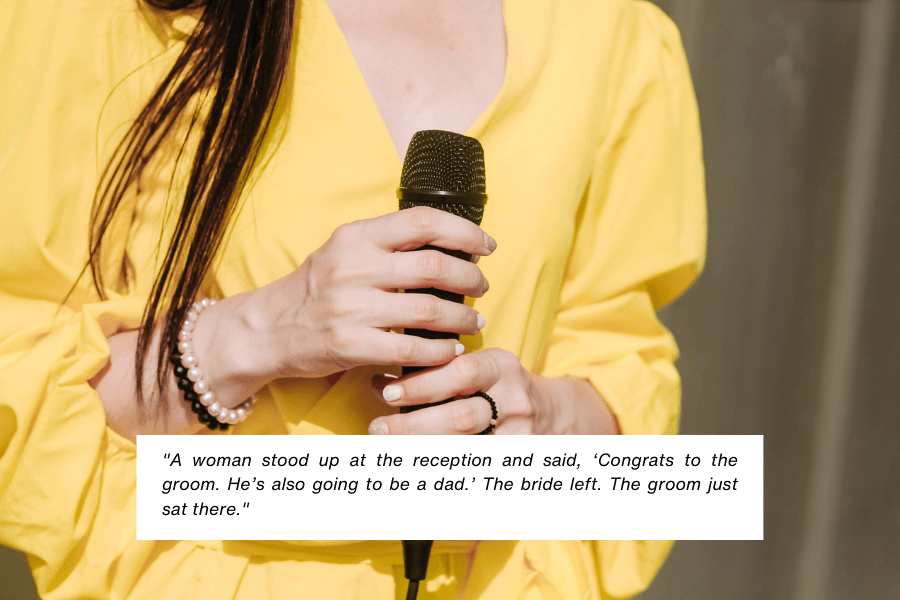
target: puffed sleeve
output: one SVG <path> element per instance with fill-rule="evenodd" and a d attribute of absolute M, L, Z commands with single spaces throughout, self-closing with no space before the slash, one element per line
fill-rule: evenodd
<path fill-rule="evenodd" d="M 90 288 L 89 274 L 73 287 L 87 259 L 87 226 L 99 169 L 97 137 L 123 122 L 97 124 L 105 104 L 115 119 L 128 112 L 116 108 L 129 102 L 109 93 L 128 61 L 115 65 L 104 60 L 106 44 L 117 45 L 140 31 L 134 8 L 79 0 L 65 3 L 25 0 L 4 3 L 0 16 L 0 81 L 3 129 L 0 139 L 0 543 L 26 551 L 42 597 L 108 597 L 104 587 L 115 557 L 133 533 L 134 446 L 107 429 L 103 406 L 89 382 L 108 362 L 107 336 L 139 325 L 147 295 L 109 288 L 109 300 L 100 302 Z M 155 214 L 135 209 L 131 223 L 109 230 L 115 245 L 122 246 L 131 226 L 137 231 L 150 222 L 148 236 L 160 235 Z M 120 44 L 126 51 L 133 43 Z"/>
<path fill-rule="evenodd" d="M 139 322 L 143 306 L 139 301 L 122 299 L 90 305 L 77 312 L 65 308 L 58 317 L 52 301 L 16 297 L 9 286 L 9 272 L 1 273 L 0 310 L 3 315 L 3 338 L 0 344 L 0 498 L 0 542 L 27 552 L 40 590 L 45 593 L 77 564 L 81 572 L 92 563 L 86 559 L 96 551 L 97 537 L 85 548 L 102 500 L 109 500 L 111 491 L 128 489 L 121 484 L 133 480 L 133 471 L 122 461 L 134 458 L 128 443 L 106 429 L 104 409 L 88 381 L 108 362 L 107 336 Z M 129 494 L 121 494 L 125 505 L 113 509 L 123 516 L 131 502 Z M 97 557 L 116 555 L 107 548 Z"/>
<path fill-rule="evenodd" d="M 706 229 L 704 174 L 698 113 L 687 63 L 676 27 L 652 4 L 635 1 L 622 19 L 623 42 L 609 86 L 609 106 L 604 117 L 604 131 L 583 203 L 574 244 L 547 349 L 542 374 L 550 376 L 573 376 L 589 380 L 611 407 L 624 434 L 675 434 L 678 430 L 681 392 L 679 375 L 673 363 L 679 354 L 673 337 L 655 316 L 658 309 L 683 293 L 699 274 L 704 264 Z M 586 541 L 603 600 L 629 598 L 648 587 L 671 547 L 671 541 Z"/>
<path fill-rule="evenodd" d="M 604 130 L 578 220 L 577 230 L 544 360 L 542 375 L 587 378 L 612 408 L 624 434 L 676 434 L 680 403 L 680 380 L 673 363 L 678 354 L 674 339 L 656 317 L 656 310 L 679 296 L 696 279 L 704 263 L 706 228 L 704 177 L 699 121 L 689 71 L 676 27 L 655 6 L 642 2 L 623 16 L 622 28 L 628 31 L 609 85 L 609 108 L 604 116 Z"/>

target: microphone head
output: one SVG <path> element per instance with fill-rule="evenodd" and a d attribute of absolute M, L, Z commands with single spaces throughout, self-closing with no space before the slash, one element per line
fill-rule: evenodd
<path fill-rule="evenodd" d="M 398 193 L 401 209 L 425 205 L 456 214 L 477 224 L 481 223 L 484 207 L 487 197 L 485 193 L 485 172 L 483 148 L 478 140 L 455 133 L 437 130 L 418 131 L 410 142 L 403 165 Z"/>
<path fill-rule="evenodd" d="M 428 130 L 415 133 L 410 142 L 404 161 L 400 183 L 401 187 L 417 189 L 466 193 L 485 193 L 485 174 L 483 149 L 479 141 L 473 138 L 451 132 L 436 130 Z"/>

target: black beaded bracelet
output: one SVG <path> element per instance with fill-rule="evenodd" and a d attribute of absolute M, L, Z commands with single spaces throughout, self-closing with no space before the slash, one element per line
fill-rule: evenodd
<path fill-rule="evenodd" d="M 205 425 L 211 430 L 226 430 L 230 427 L 228 423 L 221 423 L 210 414 L 207 409 L 200 401 L 200 396 L 193 390 L 193 382 L 187 378 L 187 370 L 181 363 L 182 354 L 178 353 L 177 346 L 173 348 L 170 360 L 173 365 L 173 370 L 177 380 L 177 388 L 183 392 L 183 399 L 191 405 L 191 410 L 197 415 L 199 422 Z"/>

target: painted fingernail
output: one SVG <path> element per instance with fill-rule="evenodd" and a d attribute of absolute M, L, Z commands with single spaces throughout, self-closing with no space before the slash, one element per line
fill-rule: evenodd
<path fill-rule="evenodd" d="M 479 330 L 483 329 L 486 323 L 486 319 L 481 315 L 479 314 L 477 317 L 477 329 Z"/>
<path fill-rule="evenodd" d="M 383 389 L 382 394 L 385 400 L 389 402 L 393 402 L 398 400 L 402 397 L 403 393 L 402 388 L 397 385 L 388 385 Z"/>
<path fill-rule="evenodd" d="M 464 353 L 465 349 L 462 343 L 457 343 L 455 348 L 455 352 L 456 356 L 459 356 Z"/>
<path fill-rule="evenodd" d="M 492 237 L 485 233 L 485 244 L 491 253 L 496 249 L 497 245 L 496 241 Z"/>
<path fill-rule="evenodd" d="M 483 290 L 483 294 L 486 294 L 488 291 L 490 286 L 488 281 L 485 279 Z"/>
<path fill-rule="evenodd" d="M 389 432 L 387 425 L 382 421 L 375 420 L 371 423 L 368 429 L 368 433 L 371 435 L 387 435 Z"/>

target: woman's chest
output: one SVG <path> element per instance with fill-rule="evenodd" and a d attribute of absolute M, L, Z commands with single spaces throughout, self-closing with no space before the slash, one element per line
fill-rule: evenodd
<path fill-rule="evenodd" d="M 399 155 L 403 155 L 414 132 L 425 129 L 441 129 L 464 133 L 489 106 L 500 90 L 503 83 L 507 55 L 502 0 L 464 0 L 452 3 L 414 0 L 381 0 L 376 3 L 363 0 L 328 0 L 327 4 L 352 54 L 363 80 Z"/>

